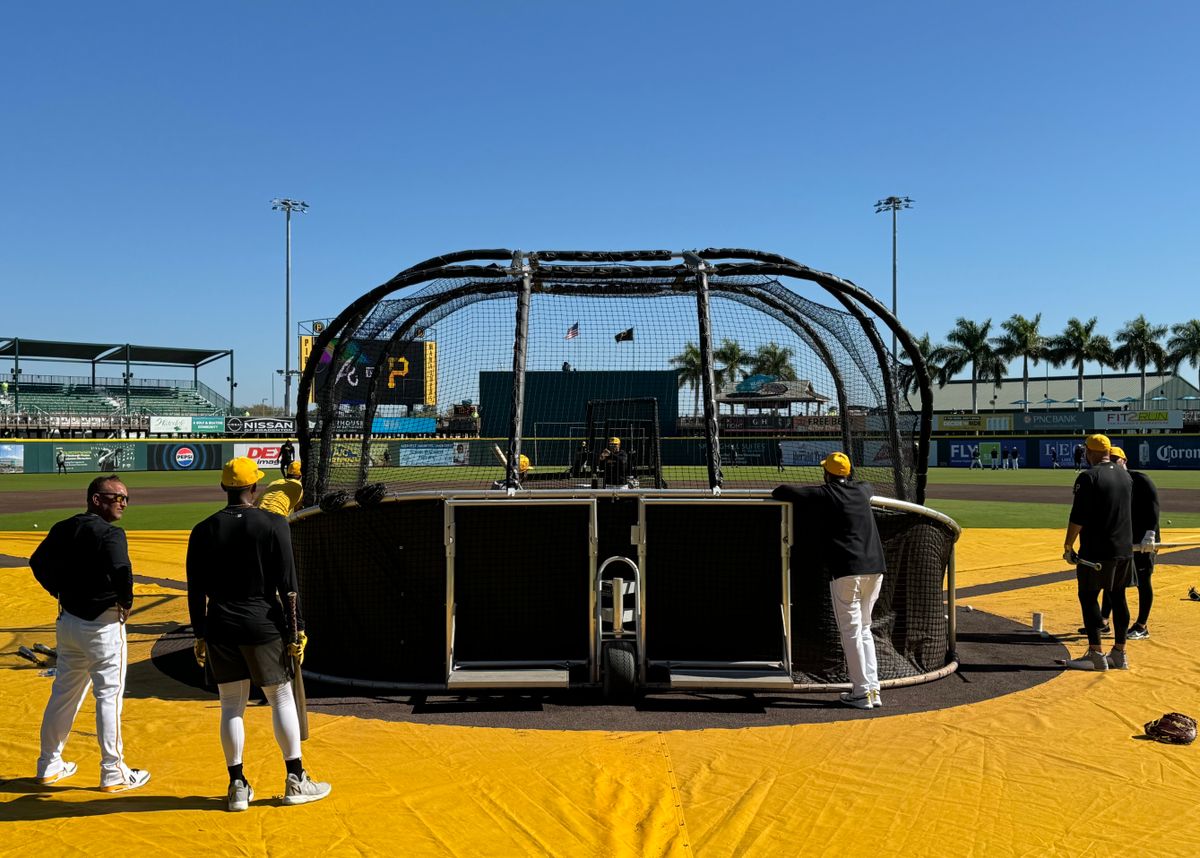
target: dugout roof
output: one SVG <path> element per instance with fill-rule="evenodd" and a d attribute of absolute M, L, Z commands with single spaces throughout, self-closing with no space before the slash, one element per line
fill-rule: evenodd
<path fill-rule="evenodd" d="M 47 361 L 176 366 L 198 368 L 211 362 L 232 355 L 231 350 L 197 349 L 162 346 L 149 346 L 124 343 L 85 343 L 5 337 L 0 337 L 0 357 L 15 360 L 43 360 Z"/>

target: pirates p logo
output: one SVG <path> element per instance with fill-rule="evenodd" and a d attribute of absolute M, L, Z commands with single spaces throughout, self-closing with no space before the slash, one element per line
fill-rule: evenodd
<path fill-rule="evenodd" d="M 408 375 L 409 367 L 409 361 L 404 357 L 395 358 L 388 356 L 388 362 L 389 366 L 388 385 L 388 389 L 394 389 L 396 385 L 395 379 L 398 376 L 402 378 Z"/>

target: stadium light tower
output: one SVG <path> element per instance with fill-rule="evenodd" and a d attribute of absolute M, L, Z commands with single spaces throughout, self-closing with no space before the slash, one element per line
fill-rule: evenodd
<path fill-rule="evenodd" d="M 278 198 L 271 201 L 272 210 L 285 212 L 286 234 L 285 305 L 285 350 L 284 373 L 284 415 L 290 414 L 290 391 L 292 374 L 290 361 L 291 323 L 291 234 L 290 224 L 292 212 L 305 213 L 310 206 L 305 202 L 288 198 Z"/>
<path fill-rule="evenodd" d="M 891 311 L 893 316 L 897 316 L 897 214 L 899 210 L 912 208 L 913 200 L 908 197 L 892 196 L 879 200 L 875 204 L 875 213 L 881 213 L 885 211 L 892 211 L 892 302 Z M 897 344 L 895 332 L 892 334 L 892 355 L 895 362 L 897 353 Z"/>

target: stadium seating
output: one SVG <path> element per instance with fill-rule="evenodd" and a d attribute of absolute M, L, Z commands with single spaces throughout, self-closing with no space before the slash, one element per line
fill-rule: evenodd
<path fill-rule="evenodd" d="M 222 407 L 189 387 L 138 385 L 131 388 L 128 397 L 120 379 L 98 379 L 94 385 L 88 380 L 56 378 L 52 381 L 23 380 L 19 393 L 20 410 L 27 413 L 44 413 L 48 415 L 154 415 L 158 416 L 223 414 Z M 0 408 L 15 411 L 17 399 L 11 388 Z"/>

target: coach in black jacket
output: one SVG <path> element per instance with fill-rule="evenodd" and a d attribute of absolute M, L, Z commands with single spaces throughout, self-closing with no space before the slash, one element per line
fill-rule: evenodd
<path fill-rule="evenodd" d="M 1142 550 L 1133 554 L 1133 580 L 1129 586 L 1137 586 L 1139 607 L 1137 619 L 1130 627 L 1127 633 L 1127 640 L 1137 640 L 1150 638 L 1147 623 L 1153 601 L 1153 595 L 1151 581 L 1155 563 L 1155 544 L 1161 541 L 1161 531 L 1159 526 L 1160 510 L 1157 488 L 1148 475 L 1141 471 L 1127 470 L 1127 456 L 1120 447 L 1112 447 L 1110 457 L 1119 467 L 1126 469 L 1131 479 L 1131 502 L 1132 540 L 1141 544 Z M 1111 607 L 1106 599 L 1102 605 L 1102 616 L 1106 623 L 1111 612 Z"/>
<path fill-rule="evenodd" d="M 1067 660 L 1068 668 L 1083 670 L 1128 669 L 1125 646 L 1129 617 L 1125 591 L 1132 569 L 1131 479 L 1127 471 L 1110 460 L 1111 442 L 1104 434 L 1094 434 L 1086 439 L 1086 454 L 1090 468 L 1078 474 L 1073 488 L 1074 496 L 1064 543 L 1064 559 L 1076 564 L 1078 595 L 1090 648 L 1081 658 Z M 1111 652 L 1104 655 L 1101 644 L 1102 621 L 1098 599 L 1102 592 L 1112 606 L 1115 643 Z M 1080 542 L 1079 554 L 1074 549 L 1077 538 Z M 1098 569 L 1081 562 L 1100 564 Z"/>
<path fill-rule="evenodd" d="M 127 665 L 127 643 L 124 623 L 132 604 L 132 570 L 124 531 L 112 524 L 120 519 L 128 502 L 128 490 L 116 474 L 95 478 L 87 489 L 87 511 L 55 524 L 31 557 L 30 565 L 37 580 L 59 602 L 60 612 L 56 625 L 58 653 L 55 678 L 42 721 L 37 776 L 41 784 L 51 784 L 75 774 L 78 765 L 61 757 L 77 713 L 90 686 L 96 702 L 97 739 L 101 748 L 100 783 L 102 791 L 115 792 L 143 786 L 150 778 L 149 772 L 130 768 L 124 763 L 120 724 Z"/>
<path fill-rule="evenodd" d="M 880 594 L 885 565 L 884 551 L 870 504 L 871 486 L 851 479 L 851 462 L 843 452 L 833 452 L 821 462 L 825 473 L 823 485 L 802 487 L 781 485 L 772 492 L 774 498 L 792 503 L 795 512 L 794 521 L 803 522 L 805 529 L 817 535 L 816 550 L 829 577 L 833 612 L 837 621 L 852 689 L 841 695 L 842 702 L 860 709 L 882 706 L 871 620 L 873 608 Z"/>

